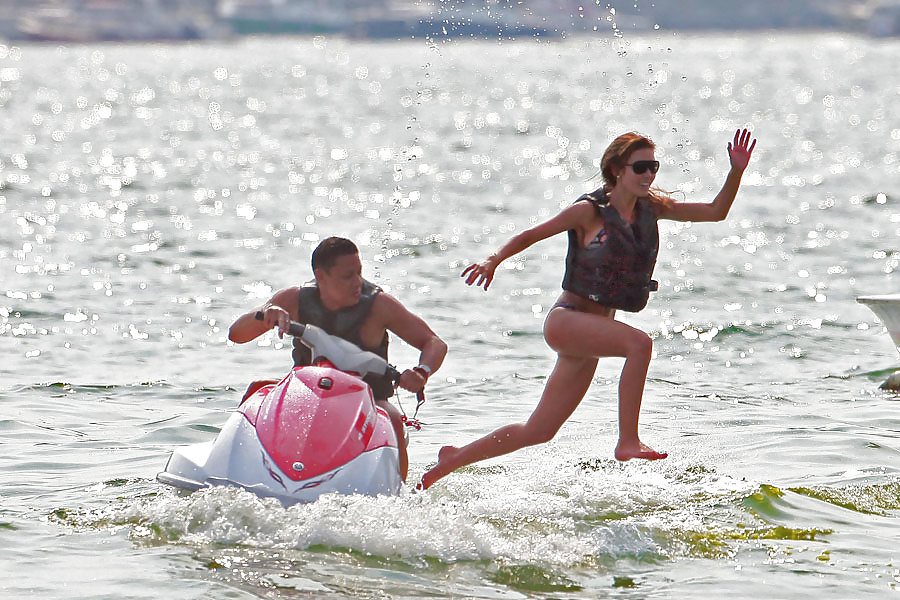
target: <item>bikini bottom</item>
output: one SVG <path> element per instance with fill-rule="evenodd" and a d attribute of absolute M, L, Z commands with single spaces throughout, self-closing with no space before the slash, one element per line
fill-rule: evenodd
<path fill-rule="evenodd" d="M 566 309 L 573 310 L 577 311 L 578 309 L 576 306 L 570 303 L 564 302 L 557 302 L 551 307 L 551 311 L 554 308 L 558 307 Z"/>

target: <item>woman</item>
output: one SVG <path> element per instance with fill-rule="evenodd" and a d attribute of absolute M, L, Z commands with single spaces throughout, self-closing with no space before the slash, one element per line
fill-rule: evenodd
<path fill-rule="evenodd" d="M 438 480 L 463 466 L 551 440 L 581 401 L 590 386 L 599 357 L 622 357 L 626 359 L 619 382 L 619 436 L 614 456 L 621 461 L 637 458 L 653 460 L 668 456 L 642 443 L 637 432 L 642 395 L 653 346 L 648 334 L 614 319 L 616 308 L 633 312 L 643 309 L 656 284 L 651 278 L 658 248 L 657 219 L 699 222 L 724 221 L 733 203 L 756 142 L 746 129 L 737 131 L 728 146 L 731 168 L 722 188 L 712 203 L 675 203 L 651 187 L 659 167 L 651 140 L 632 132 L 614 139 L 601 160 L 603 187 L 583 197 L 551 219 L 512 237 L 497 253 L 463 271 L 467 284 L 488 288 L 500 263 L 542 240 L 568 230 L 569 246 L 563 292 L 544 320 L 544 338 L 559 356 L 536 408 L 525 423 L 509 424 L 463 447 L 445 446 L 439 452 L 438 463 L 426 473 L 418 487 L 426 489 Z"/>

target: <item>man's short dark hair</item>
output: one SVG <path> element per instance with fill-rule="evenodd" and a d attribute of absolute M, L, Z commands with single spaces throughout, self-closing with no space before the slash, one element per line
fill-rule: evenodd
<path fill-rule="evenodd" d="M 333 236 L 327 238 L 321 242 L 313 252 L 311 262 L 313 271 L 320 269 L 328 270 L 333 267 L 338 258 L 345 255 L 358 254 L 358 248 L 352 241 L 339 237 Z"/>

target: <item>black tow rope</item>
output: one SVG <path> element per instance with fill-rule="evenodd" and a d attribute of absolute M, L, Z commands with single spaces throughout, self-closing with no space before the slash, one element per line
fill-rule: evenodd
<path fill-rule="evenodd" d="M 417 402 L 414 413 L 412 418 L 407 417 L 405 410 L 402 405 L 399 393 L 397 393 L 397 402 L 402 413 L 401 420 L 406 426 L 417 430 L 421 430 L 422 424 L 417 418 L 418 411 L 425 402 L 424 386 L 423 389 L 416 393 Z M 401 374 L 394 366 L 389 364 L 388 370 L 394 382 L 394 386 L 395 392 L 399 390 L 398 382 Z"/>
<path fill-rule="evenodd" d="M 421 422 L 417 419 L 417 415 L 420 408 L 425 402 L 425 396 L 424 389 L 416 393 L 417 402 L 414 413 L 413 418 L 408 418 L 399 400 L 399 394 L 398 397 L 398 404 L 400 406 L 402 414 L 401 421 L 407 426 L 421 431 L 422 426 Z"/>

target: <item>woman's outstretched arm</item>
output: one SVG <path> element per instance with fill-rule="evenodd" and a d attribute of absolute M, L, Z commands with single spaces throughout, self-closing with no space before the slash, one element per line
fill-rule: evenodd
<path fill-rule="evenodd" d="M 756 139 L 752 139 L 749 131 L 745 129 L 736 131 L 733 142 L 729 142 L 728 149 L 731 167 L 722 188 L 715 198 L 712 203 L 673 203 L 660 211 L 659 217 L 677 221 L 708 222 L 721 221 L 726 218 L 737 195 L 743 174 L 749 162 L 756 144 Z"/>
<path fill-rule="evenodd" d="M 483 261 L 469 266 L 462 272 L 461 277 L 466 277 L 466 285 L 483 286 L 487 291 L 493 278 L 496 268 L 505 260 L 523 251 L 535 243 L 564 231 L 572 229 L 579 229 L 589 219 L 595 215 L 595 210 L 589 202 L 577 202 L 550 219 L 544 222 L 513 236 L 496 252 Z"/>

